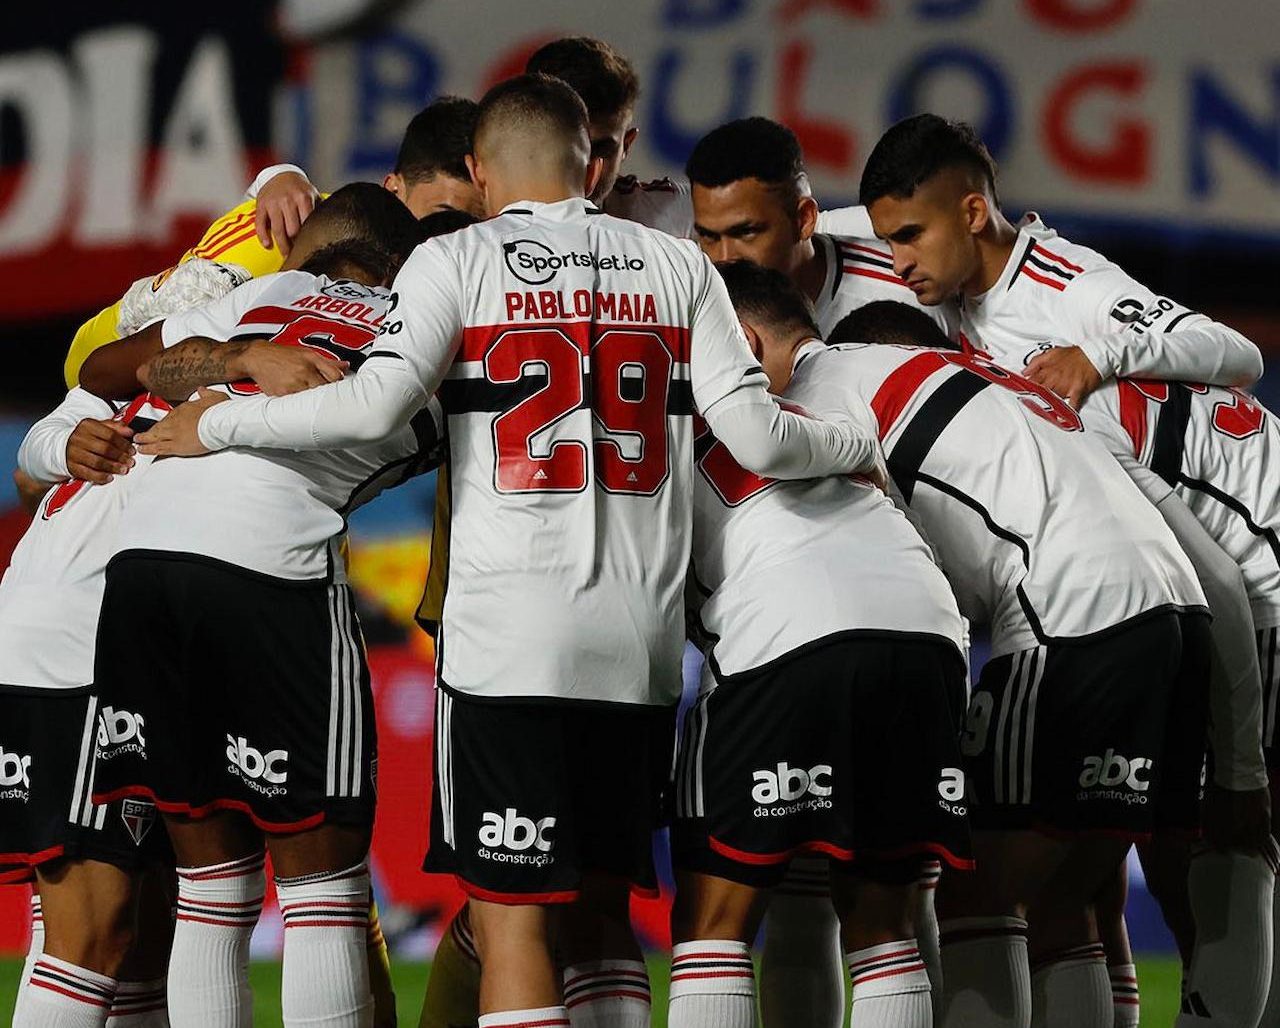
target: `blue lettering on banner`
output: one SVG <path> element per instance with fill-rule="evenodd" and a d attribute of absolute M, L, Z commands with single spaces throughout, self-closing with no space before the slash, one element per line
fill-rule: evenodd
<path fill-rule="evenodd" d="M 394 166 L 405 124 L 438 93 L 441 66 L 434 54 L 419 40 L 401 33 L 388 33 L 361 42 L 356 48 L 356 73 L 355 132 L 347 162 L 347 172 L 356 173 L 371 169 L 384 170 Z"/>
<path fill-rule="evenodd" d="M 977 10 L 984 5 L 985 0 L 918 0 L 916 7 L 916 14 L 925 20 L 941 20 L 961 17 Z"/>
<path fill-rule="evenodd" d="M 896 79 L 889 91 L 888 118 L 890 124 L 924 111 L 920 96 L 929 79 L 941 71 L 958 70 L 967 74 L 976 82 L 986 97 L 986 112 L 984 118 L 972 117 L 971 121 L 993 155 L 999 159 L 1010 142 L 1014 125 L 1013 98 L 1001 69 L 987 56 L 978 51 L 947 45 L 920 52 Z"/>
<path fill-rule="evenodd" d="M 655 84 L 651 94 L 646 128 L 651 131 L 650 140 L 655 152 L 664 160 L 682 166 L 698 140 L 721 123 L 743 117 L 749 112 L 756 71 L 756 57 L 747 50 L 735 50 L 728 62 L 728 97 L 724 109 L 710 117 L 704 125 L 693 127 L 678 124 L 674 115 L 674 97 L 686 55 L 673 47 L 660 53 L 655 64 L 653 80 Z"/>
<path fill-rule="evenodd" d="M 1273 183 L 1280 181 L 1280 65 L 1273 65 L 1270 70 L 1272 106 L 1270 111 L 1257 117 L 1252 115 L 1206 71 L 1195 71 L 1191 76 L 1191 122 L 1187 136 L 1190 188 L 1193 195 L 1202 198 L 1214 191 L 1215 181 L 1208 150 L 1210 142 L 1214 137 L 1225 137 L 1254 163 L 1264 170 Z"/>
<path fill-rule="evenodd" d="M 747 0 L 666 0 L 662 12 L 663 21 L 668 28 L 705 28 L 720 25 L 733 20 L 744 12 L 747 6 Z"/>

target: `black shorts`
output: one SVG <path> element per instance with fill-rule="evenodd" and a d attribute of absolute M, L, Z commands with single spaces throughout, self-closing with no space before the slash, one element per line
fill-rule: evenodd
<path fill-rule="evenodd" d="M 1167 612 L 1146 617 L 1092 641 L 1044 646 L 989 660 L 972 695 L 962 742 L 971 789 L 974 827 L 993 829 L 1037 829 L 1068 832 L 1097 831 L 1142 838 L 1156 829 L 1196 830 L 1205 748 L 1209 643 L 1208 618 Z"/>
<path fill-rule="evenodd" d="M 90 789 L 95 737 L 99 730 L 97 697 L 91 689 L 53 690 L 0 686 L 0 884 L 31 881 L 35 868 L 61 858 L 93 859 L 131 870 L 173 862 L 166 835 L 150 800 L 128 799 L 97 807 L 91 802 Z"/>
<path fill-rule="evenodd" d="M 877 880 L 914 881 L 923 857 L 935 855 L 960 868 L 971 867 L 964 779 L 958 741 L 964 711 L 965 671 L 956 648 L 929 636 L 847 636 L 790 654 L 752 672 L 734 676 L 701 697 L 686 718 L 677 765 L 672 849 L 674 866 L 766 889 L 779 884 L 794 854 L 819 853 Z"/>
<path fill-rule="evenodd" d="M 477 899 L 514 904 L 562 903 L 576 900 L 584 872 L 600 872 L 628 880 L 639 893 L 654 895 L 657 887 L 653 856 L 653 833 L 661 826 L 663 793 L 670 774 L 674 742 L 675 709 L 633 705 L 603 706 L 548 700 L 509 702 L 477 699 L 440 687 L 437 692 L 430 844 L 423 866 L 425 872 L 454 874 L 463 890 Z"/>
<path fill-rule="evenodd" d="M 108 565 L 94 667 L 104 726 L 97 756 L 93 794 L 98 803 L 126 797 L 150 797 L 162 812 L 200 817 L 219 810 L 243 812 L 263 831 L 288 833 L 326 822 L 372 825 L 376 782 L 376 729 L 364 648 L 349 586 L 282 582 L 198 558 L 175 558 L 129 551 Z"/>
<path fill-rule="evenodd" d="M 1273 772 L 1280 770 L 1280 736 L 1277 732 L 1277 715 L 1280 710 L 1280 628 L 1259 629 L 1256 634 L 1263 694 L 1263 751 L 1267 770 Z"/>

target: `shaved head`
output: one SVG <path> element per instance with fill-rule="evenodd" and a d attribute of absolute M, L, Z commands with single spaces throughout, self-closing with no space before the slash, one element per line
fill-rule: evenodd
<path fill-rule="evenodd" d="M 486 167 L 491 175 L 537 181 L 560 182 L 566 179 L 580 184 L 591 158 L 587 111 L 580 97 L 563 81 L 545 74 L 526 74 L 505 81 L 492 88 L 481 101 L 474 143 L 475 160 Z"/>

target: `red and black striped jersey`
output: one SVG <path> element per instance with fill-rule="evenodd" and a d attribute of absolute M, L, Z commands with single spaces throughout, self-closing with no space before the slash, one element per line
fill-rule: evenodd
<path fill-rule="evenodd" d="M 810 346 L 800 361 L 787 394 L 819 415 L 833 415 L 870 404 L 892 477 L 936 549 L 964 614 L 973 622 L 990 624 L 995 656 L 1049 642 L 1093 636 L 1153 610 L 1201 607 L 1205 601 L 1194 571 L 1160 515 L 1098 441 L 1084 431 L 1080 417 L 1054 394 L 977 356 L 949 351 L 882 345 Z"/>

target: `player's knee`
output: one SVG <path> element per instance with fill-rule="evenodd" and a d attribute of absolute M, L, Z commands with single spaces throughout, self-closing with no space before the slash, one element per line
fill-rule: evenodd
<path fill-rule="evenodd" d="M 732 882 L 701 876 L 702 880 L 695 886 L 691 883 L 678 886 L 672 912 L 673 939 L 678 942 L 708 939 L 753 942 L 759 918 L 754 914 L 757 898 L 755 891 Z"/>

